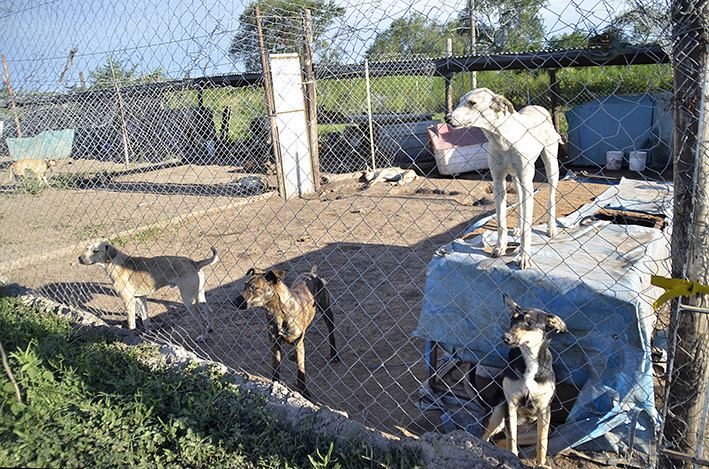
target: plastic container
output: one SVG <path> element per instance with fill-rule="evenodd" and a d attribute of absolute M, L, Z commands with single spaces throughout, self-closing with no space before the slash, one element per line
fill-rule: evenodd
<path fill-rule="evenodd" d="M 620 170 L 622 165 L 623 157 L 623 151 L 606 151 L 606 169 L 611 170 Z"/>
<path fill-rule="evenodd" d="M 647 153 L 644 151 L 630 151 L 629 154 L 629 169 L 632 171 L 641 172 L 645 170 L 647 158 Z"/>
<path fill-rule="evenodd" d="M 428 128 L 429 146 L 433 151 L 439 173 L 443 175 L 455 175 L 467 172 L 484 170 L 488 169 L 488 142 L 482 131 L 477 128 L 463 128 L 453 129 L 445 123 L 442 123 Z"/>

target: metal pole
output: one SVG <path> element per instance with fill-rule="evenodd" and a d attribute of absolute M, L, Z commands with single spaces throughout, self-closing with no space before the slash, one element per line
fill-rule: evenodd
<path fill-rule="evenodd" d="M 476 48 L 476 28 L 475 21 L 476 23 L 475 6 L 475 0 L 469 0 L 470 13 L 469 17 L 470 23 L 470 55 L 474 55 L 477 53 Z M 471 89 L 475 89 L 477 85 L 476 71 L 471 71 Z"/>
<path fill-rule="evenodd" d="M 453 109 L 453 97 L 452 82 L 453 74 L 449 73 L 445 77 L 445 92 L 446 108 L 446 112 L 451 112 Z M 449 60 L 452 56 L 452 38 L 446 38 L 446 56 Z"/>
<path fill-rule="evenodd" d="M 372 117 L 371 96 L 369 73 L 368 60 L 365 59 L 365 71 L 366 91 L 367 99 L 368 121 L 369 132 L 370 150 L 372 166 L 372 171 L 376 171 L 375 151 L 374 142 L 374 137 Z"/>

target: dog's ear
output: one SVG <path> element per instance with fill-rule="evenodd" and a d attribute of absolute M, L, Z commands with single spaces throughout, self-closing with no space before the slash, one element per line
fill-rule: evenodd
<path fill-rule="evenodd" d="M 506 310 L 509 316 L 511 317 L 518 313 L 519 311 L 519 307 L 507 294 L 503 294 L 503 299 Z"/>
<path fill-rule="evenodd" d="M 265 273 L 264 277 L 269 283 L 276 284 L 280 281 L 285 277 L 285 272 L 280 270 L 270 270 Z"/>
<path fill-rule="evenodd" d="M 250 277 L 254 275 L 255 271 L 255 268 L 251 267 L 246 273 L 246 277 Z"/>
<path fill-rule="evenodd" d="M 505 112 L 514 113 L 514 107 L 510 101 L 505 97 L 500 95 L 496 95 L 493 99 L 491 104 L 491 108 L 496 112 Z"/>
<path fill-rule="evenodd" d="M 109 259 L 113 259 L 118 256 L 118 250 L 112 245 L 107 243 L 105 244 L 106 254 L 106 258 Z"/>
<path fill-rule="evenodd" d="M 559 333 L 564 333 L 568 332 L 567 326 L 563 320 L 557 316 L 551 314 L 547 314 L 546 329 L 547 333 L 555 330 Z"/>

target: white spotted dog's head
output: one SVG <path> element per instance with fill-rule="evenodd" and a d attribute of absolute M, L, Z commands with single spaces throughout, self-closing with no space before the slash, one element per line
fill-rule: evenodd
<path fill-rule="evenodd" d="M 502 335 L 502 340 L 505 345 L 512 348 L 519 347 L 524 347 L 533 349 L 538 347 L 544 342 L 549 340 L 549 334 L 554 331 L 561 333 L 567 332 L 567 328 L 565 322 L 559 317 L 535 308 L 523 308 L 516 304 L 508 295 L 504 294 L 504 302 L 507 312 L 510 317 L 510 328 Z"/>
<path fill-rule="evenodd" d="M 118 255 L 118 250 L 106 241 L 101 241 L 87 247 L 79 257 L 79 262 L 84 265 L 107 264 Z"/>
<path fill-rule="evenodd" d="M 497 127 L 497 123 L 503 118 L 514 111 L 512 103 L 503 96 L 494 93 L 490 90 L 486 88 L 478 88 L 471 91 L 462 97 L 456 109 L 446 115 L 446 121 L 452 128 L 461 128 L 478 127 L 484 129 L 492 130 Z"/>

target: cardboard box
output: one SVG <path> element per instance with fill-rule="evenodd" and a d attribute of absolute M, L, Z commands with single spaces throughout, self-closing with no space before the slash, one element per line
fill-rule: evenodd
<path fill-rule="evenodd" d="M 455 175 L 466 172 L 484 170 L 489 169 L 488 160 L 488 142 L 483 132 L 478 128 L 451 128 L 446 122 L 428 128 L 429 145 L 434 154 L 439 172 L 444 175 Z"/>

